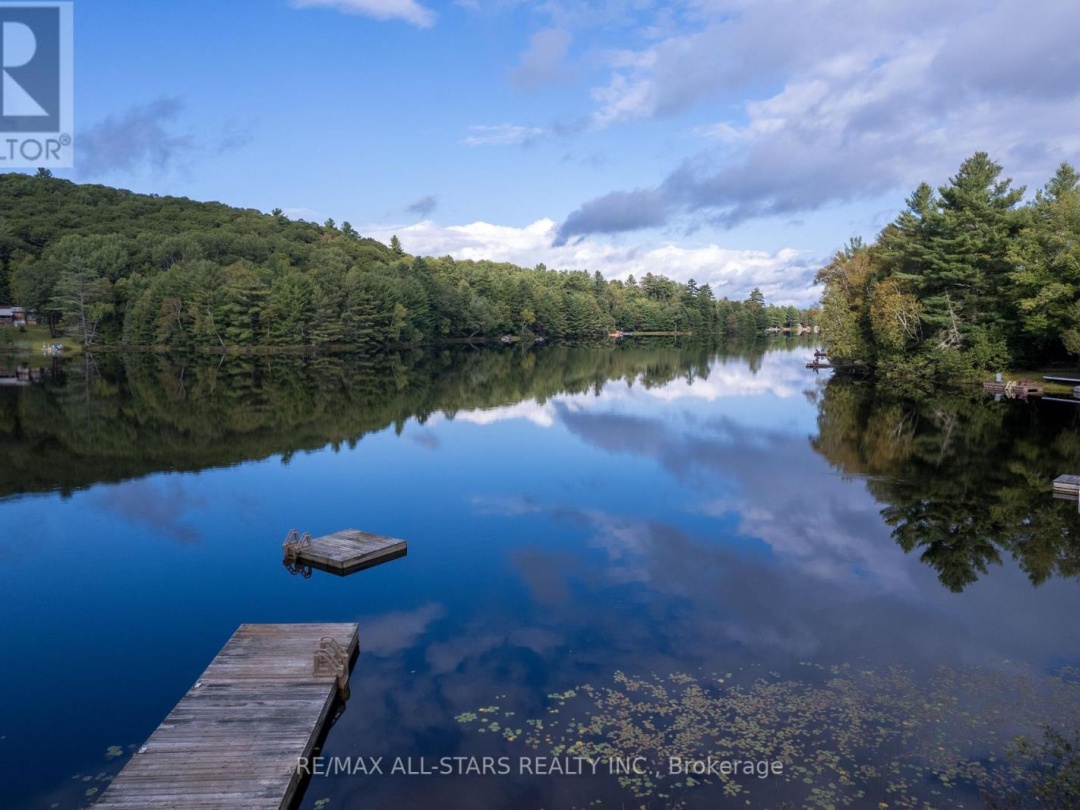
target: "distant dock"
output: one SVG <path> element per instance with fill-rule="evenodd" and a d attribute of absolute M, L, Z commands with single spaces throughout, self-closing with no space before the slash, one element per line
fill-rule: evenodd
<path fill-rule="evenodd" d="M 1053 481 L 1053 497 L 1068 500 L 1076 500 L 1080 499 L 1080 476 L 1074 475 L 1060 475 Z"/>
<path fill-rule="evenodd" d="M 352 529 L 346 529 L 312 540 L 307 533 L 301 536 L 295 529 L 291 531 L 282 546 L 285 565 L 295 573 L 302 573 L 305 566 L 341 575 L 347 575 L 407 555 L 407 541 Z"/>
<path fill-rule="evenodd" d="M 1008 398 L 1026 398 L 1030 396 L 1042 396 L 1044 388 L 1043 384 L 1023 380 L 1018 381 L 995 381 L 983 383 L 983 390 L 997 394 L 1001 394 Z"/>
<path fill-rule="evenodd" d="M 310 757 L 320 733 L 327 727 L 335 697 L 346 694 L 349 669 L 358 649 L 358 626 L 354 623 L 328 624 L 243 624 L 95 804 L 96 810 L 176 808 L 252 808 L 280 810 L 291 806 L 301 781 L 297 758 Z"/>

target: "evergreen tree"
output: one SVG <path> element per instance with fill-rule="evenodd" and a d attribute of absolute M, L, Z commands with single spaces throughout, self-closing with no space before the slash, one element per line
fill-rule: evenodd
<path fill-rule="evenodd" d="M 1065 165 L 1029 207 L 1017 209 L 1024 192 L 1001 177 L 1002 167 L 981 152 L 964 161 L 956 175 L 936 191 L 924 182 L 914 191 L 898 218 L 883 230 L 872 246 L 849 245 L 816 278 L 825 285 L 821 315 L 827 344 L 835 357 L 879 367 L 888 373 L 968 376 L 989 368 L 998 368 L 1025 353 L 1029 358 L 1063 343 L 1080 349 L 1080 316 L 1080 268 L 1076 267 L 1077 176 Z"/>
<path fill-rule="evenodd" d="M 1080 327 L 1074 311 L 1080 298 L 1080 175 L 1067 163 L 1061 165 L 1055 175 L 1024 212 L 1023 225 L 1015 240 L 1010 244 L 1008 255 L 1012 268 L 1010 279 L 1014 287 L 1014 296 L 1023 332 L 1045 345 L 1062 339 L 1065 334 Z"/>
<path fill-rule="evenodd" d="M 990 340 L 987 330 L 1007 324 L 1009 314 L 1001 299 L 1000 290 L 1010 270 L 1007 258 L 1008 243 L 1018 230 L 1019 221 L 1013 209 L 1023 196 L 1023 189 L 1010 189 L 1011 179 L 1000 180 L 1001 166 L 991 161 L 986 153 L 980 152 L 964 162 L 949 184 L 938 189 L 941 197 L 939 228 L 931 237 L 927 256 L 928 266 L 918 290 L 923 304 L 923 320 L 939 327 L 940 345 L 946 348 L 961 347 L 965 341 Z"/>
<path fill-rule="evenodd" d="M 50 253 L 47 259 L 59 269 L 50 306 L 60 312 L 69 328 L 85 346 L 97 341 L 99 326 L 103 318 L 112 311 L 111 279 L 118 277 L 126 262 L 123 250 L 116 241 L 108 237 L 86 237 L 73 235 L 62 238 Z"/>

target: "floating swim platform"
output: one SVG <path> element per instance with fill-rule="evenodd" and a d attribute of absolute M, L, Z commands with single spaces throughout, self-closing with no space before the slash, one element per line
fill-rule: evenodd
<path fill-rule="evenodd" d="M 353 529 L 344 529 L 325 536 L 312 539 L 306 532 L 302 535 L 295 529 L 290 531 L 282 547 L 286 566 L 292 571 L 302 573 L 305 566 L 341 575 L 346 575 L 407 555 L 407 541 Z"/>

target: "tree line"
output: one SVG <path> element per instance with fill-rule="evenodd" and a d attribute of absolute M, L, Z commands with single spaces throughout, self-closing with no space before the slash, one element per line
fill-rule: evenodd
<path fill-rule="evenodd" d="M 84 345 L 117 345 L 174 349 L 428 343 L 448 340 L 489 338 L 509 334 L 566 339 L 590 339 L 614 330 L 737 334 L 744 336 L 811 323 L 815 313 L 767 304 L 758 289 L 742 302 L 716 297 L 710 285 L 676 281 L 651 271 L 643 279 L 607 280 L 598 272 L 520 267 L 507 263 L 410 256 L 395 236 L 389 246 L 360 235 L 350 223 L 291 221 L 277 208 L 272 213 L 70 182 L 40 175 L 0 174 L 0 298 L 33 310 L 54 330 L 71 331 Z"/>
<path fill-rule="evenodd" d="M 1025 191 L 1001 176 L 1002 167 L 981 151 L 963 162 L 957 174 L 936 191 L 924 182 L 910 195 L 905 210 L 868 245 L 854 238 L 816 277 L 823 286 L 822 325 L 830 354 L 838 367 L 873 369 L 882 376 L 968 377 L 983 371 L 1080 355 L 1080 174 L 1065 162 L 1030 202 L 1021 205 Z"/>

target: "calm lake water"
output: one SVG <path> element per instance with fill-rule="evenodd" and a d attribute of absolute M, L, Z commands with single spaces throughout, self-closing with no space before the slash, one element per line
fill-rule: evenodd
<path fill-rule="evenodd" d="M 346 710 L 326 738 L 326 757 L 381 757 L 384 774 L 317 776 L 306 787 L 302 807 L 715 807 L 723 799 L 747 807 L 980 807 L 979 792 L 1061 791 L 1054 742 L 1080 731 L 1080 546 L 1077 504 L 1052 499 L 1049 483 L 1060 473 L 1080 473 L 1080 407 L 1048 402 L 995 402 L 978 392 L 900 397 L 830 380 L 803 367 L 811 349 L 782 344 L 755 350 L 629 343 L 618 347 L 471 350 L 321 359 L 106 357 L 60 364 L 35 385 L 0 388 L 0 515 L 4 528 L 0 677 L 0 807 L 87 806 L 171 709 L 241 622 L 357 621 L 361 643 Z M 349 526 L 408 539 L 409 556 L 347 577 L 289 575 L 279 545 L 292 527 L 318 535 Z M 671 765 L 707 757 L 783 763 L 783 775 L 688 780 Z M 430 770 L 442 756 L 505 761 L 508 775 L 389 773 L 397 757 Z M 529 775 L 522 768 L 544 769 L 578 755 L 601 761 L 596 775 Z M 610 775 L 611 763 L 637 755 L 645 774 Z"/>

